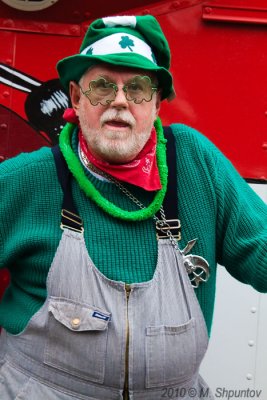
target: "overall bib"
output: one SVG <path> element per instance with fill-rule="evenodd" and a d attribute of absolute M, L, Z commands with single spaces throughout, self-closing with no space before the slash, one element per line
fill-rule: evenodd
<path fill-rule="evenodd" d="M 1 336 L 0 400 L 69 400 L 78 399 L 117 400 L 125 398 L 136 400 L 171 398 L 198 399 L 213 399 L 207 386 L 198 373 L 200 363 L 206 351 L 208 340 L 206 327 L 202 312 L 184 267 L 182 255 L 166 240 L 161 239 L 158 243 L 158 260 L 153 279 L 146 282 L 126 285 L 122 282 L 110 280 L 101 273 L 92 262 L 86 249 L 83 234 L 65 229 L 47 278 L 47 298 L 41 309 L 34 315 L 23 332 L 15 336 L 3 331 Z M 128 385 L 127 396 L 123 394 L 126 376 Z"/>

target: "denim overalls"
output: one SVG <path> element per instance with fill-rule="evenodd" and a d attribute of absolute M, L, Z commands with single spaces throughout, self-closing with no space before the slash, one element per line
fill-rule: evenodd
<path fill-rule="evenodd" d="M 113 400 L 126 399 L 137 400 L 170 398 L 197 399 L 213 399 L 212 395 L 198 372 L 200 363 L 207 349 L 208 339 L 206 327 L 202 312 L 184 267 L 181 253 L 174 249 L 169 240 L 159 239 L 158 244 L 158 260 L 153 280 L 129 285 L 108 279 L 94 265 L 86 249 L 83 234 L 65 228 L 47 278 L 47 299 L 41 308 L 31 319 L 24 331 L 17 335 L 2 332 L 0 344 L 0 400 L 71 400 L 76 399 Z"/>

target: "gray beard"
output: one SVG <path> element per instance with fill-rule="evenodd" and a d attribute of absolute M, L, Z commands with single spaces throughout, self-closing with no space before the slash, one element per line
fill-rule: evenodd
<path fill-rule="evenodd" d="M 82 127 L 82 123 L 81 125 L 82 131 L 87 142 L 88 146 L 90 150 L 93 154 L 97 153 L 103 161 L 116 164 L 122 163 L 126 163 L 131 161 L 138 155 L 145 145 L 150 136 L 150 132 L 146 132 L 136 133 L 132 132 L 126 139 L 120 140 L 121 132 L 117 132 L 113 130 L 109 132 L 107 131 L 105 137 L 99 135 L 97 130 L 94 130 L 87 127 Z M 90 138 L 93 138 L 93 143 L 90 142 Z"/>

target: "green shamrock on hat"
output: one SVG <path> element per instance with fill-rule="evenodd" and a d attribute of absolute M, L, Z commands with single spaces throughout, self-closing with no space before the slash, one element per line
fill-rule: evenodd
<path fill-rule="evenodd" d="M 127 48 L 131 51 L 133 51 L 132 46 L 136 46 L 135 45 L 133 40 L 128 37 L 130 36 L 122 36 L 121 39 L 123 39 L 119 42 L 120 46 L 124 49 Z"/>

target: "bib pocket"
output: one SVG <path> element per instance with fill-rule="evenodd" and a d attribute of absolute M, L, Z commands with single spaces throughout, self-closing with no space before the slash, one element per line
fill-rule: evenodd
<path fill-rule="evenodd" d="M 73 375 L 86 379 L 90 381 L 102 383 L 104 380 L 104 375 L 106 352 L 108 329 L 108 324 L 112 315 L 105 310 L 88 305 L 60 298 L 52 298 L 49 303 L 48 309 L 49 313 L 48 322 L 48 335 L 44 355 L 44 363 Z"/>
<path fill-rule="evenodd" d="M 150 326 L 146 328 L 146 387 L 151 388 L 165 386 L 185 382 L 191 378 L 195 372 L 196 364 L 196 351 L 195 328 L 195 320 L 192 318 L 185 324 L 177 326 L 167 326 L 163 325 L 159 326 Z"/>

